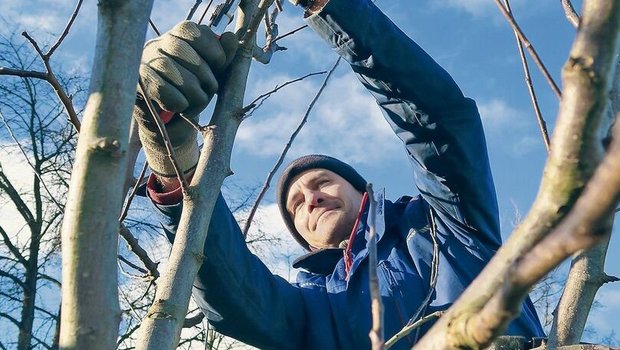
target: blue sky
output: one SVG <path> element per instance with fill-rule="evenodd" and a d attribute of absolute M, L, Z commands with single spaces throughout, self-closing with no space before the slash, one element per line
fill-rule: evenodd
<path fill-rule="evenodd" d="M 519 217 L 525 216 L 536 194 L 545 160 L 546 153 L 529 100 L 512 32 L 492 0 L 376 0 L 377 4 L 409 35 L 430 53 L 455 79 L 466 95 L 477 101 L 484 123 L 501 213 L 503 236 L 508 236 Z M 377 186 L 385 186 L 388 198 L 395 199 L 401 195 L 415 193 L 410 169 L 400 143 L 387 127 L 372 99 L 357 82 L 346 64 L 341 64 L 289 153 L 288 160 L 307 153 L 326 153 L 347 161 Z M 248 186 L 260 186 L 321 83 L 323 77 L 314 77 L 286 88 L 274 96 L 240 127 L 231 167 L 236 174 L 227 181 Z M 310 72 L 329 69 L 337 57 L 308 28 L 280 42 L 288 51 L 276 53 L 269 65 L 253 63 L 246 97 L 248 101 L 282 83 Z M 559 84 L 561 70 L 574 36 L 574 29 L 565 18 L 559 1 L 516 0 L 511 3 L 517 20 Z M 29 31 L 42 41 L 61 31 L 75 4 L 67 0 L 3 0 L 3 17 L 9 25 L 2 32 L 12 29 Z M 88 73 L 93 53 L 96 28 L 96 10 L 94 2 L 87 2 L 72 31 L 53 59 L 54 63 L 63 65 L 65 69 Z M 603 336 L 613 329 L 620 335 L 620 326 L 612 326 L 612 316 L 620 311 L 620 284 L 602 287 L 599 301 L 605 306 L 591 313 L 590 324 Z M 155 3 L 152 20 L 164 32 L 184 17 L 194 0 L 173 1 L 163 0 Z M 559 102 L 536 68 L 531 64 L 533 78 L 543 114 L 552 133 Z M 270 193 L 263 206 L 261 220 L 263 228 L 285 233 Z M 279 18 L 280 34 L 302 25 L 301 11 L 287 4 Z M 617 255 L 608 257 L 606 269 L 609 274 L 620 275 L 620 259 Z M 620 240 L 616 232 L 609 251 L 618 251 Z M 582 1 L 573 1 L 578 10 Z M 280 271 L 289 272 L 279 262 Z"/>

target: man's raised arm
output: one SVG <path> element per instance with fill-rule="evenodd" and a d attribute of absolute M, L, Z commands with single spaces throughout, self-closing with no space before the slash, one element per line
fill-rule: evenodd
<path fill-rule="evenodd" d="M 473 229 L 480 238 L 492 246 L 499 246 L 500 242 L 497 204 L 488 159 L 484 135 L 479 115 L 474 101 L 463 96 L 462 92 L 447 72 L 385 16 L 370 0 L 330 0 L 319 10 L 309 15 L 307 19 L 310 26 L 320 35 L 343 57 L 348 61 L 361 82 L 373 95 L 392 129 L 404 143 L 414 169 L 415 183 L 425 199 L 444 217 L 455 226 L 464 226 Z"/>

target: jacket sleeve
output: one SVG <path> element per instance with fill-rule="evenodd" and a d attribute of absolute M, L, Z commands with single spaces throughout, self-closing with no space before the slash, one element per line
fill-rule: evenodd
<path fill-rule="evenodd" d="M 216 330 L 221 333 L 262 349 L 302 349 L 306 318 L 303 297 L 299 288 L 290 284 L 281 277 L 273 275 L 263 263 L 248 250 L 239 227 L 220 193 L 215 206 L 204 250 L 204 259 L 194 284 L 193 295 L 196 302 Z M 170 241 L 174 238 L 181 212 L 181 204 L 173 205 L 154 204 L 164 216 L 163 228 Z"/>
<path fill-rule="evenodd" d="M 498 246 L 501 242 L 496 198 L 481 121 L 474 101 L 464 96 L 449 74 L 412 40 L 398 28 L 369 0 L 331 0 L 320 12 L 309 17 L 308 22 L 342 57 L 346 59 L 361 82 L 375 98 L 387 121 L 395 133 L 403 142 L 414 169 L 415 184 L 424 198 L 436 211 L 447 225 L 453 226 L 451 232 L 469 232 L 491 246 Z"/>

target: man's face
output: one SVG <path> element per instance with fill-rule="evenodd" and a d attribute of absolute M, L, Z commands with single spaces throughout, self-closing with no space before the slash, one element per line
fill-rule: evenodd
<path fill-rule="evenodd" d="M 294 223 L 296 229 L 311 246 L 318 248 L 336 247 L 349 236 L 357 217 L 362 198 L 362 194 L 355 189 L 350 183 L 340 176 L 333 172 L 325 169 L 312 169 L 302 173 L 295 178 L 290 186 L 287 198 L 286 208 Z"/>

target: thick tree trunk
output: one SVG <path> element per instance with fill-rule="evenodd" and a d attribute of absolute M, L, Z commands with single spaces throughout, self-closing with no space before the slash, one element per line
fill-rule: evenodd
<path fill-rule="evenodd" d="M 218 98 L 210 125 L 203 133 L 204 142 L 196 172 L 193 176 L 191 184 L 183 201 L 183 210 L 166 270 L 160 278 L 154 304 L 150 308 L 140 327 L 137 349 L 173 349 L 177 346 L 190 299 L 193 282 L 203 259 L 203 249 L 212 212 L 223 181 L 230 173 L 230 158 L 235 136 L 242 117 L 243 99 L 252 57 L 254 39 L 239 49 L 229 68 L 226 80 Z M 238 28 L 247 28 L 250 21 L 257 12 L 257 0 L 248 0 L 243 3 L 237 19 L 237 32 L 243 32 Z"/>
<path fill-rule="evenodd" d="M 60 347 L 64 349 L 115 349 L 120 315 L 117 288 L 117 248 L 118 220 L 125 191 L 123 186 L 127 169 L 127 157 L 129 130 L 138 77 L 138 67 L 142 51 L 152 0 L 100 0 L 98 4 L 99 16 L 96 47 L 90 86 L 90 94 L 84 114 L 84 122 L 80 133 L 62 232 L 63 284 Z"/>
<path fill-rule="evenodd" d="M 614 0 L 586 0 L 584 4 L 583 18 L 567 63 L 563 70 L 564 90 L 557 125 L 553 138 L 550 157 L 547 164 L 539 193 L 529 214 L 481 274 L 463 294 L 450 310 L 435 325 L 417 345 L 417 349 L 446 349 L 483 346 L 499 333 L 505 324 L 484 327 L 486 332 L 479 332 L 468 324 L 501 289 L 515 264 L 551 231 L 566 215 L 578 199 L 601 157 L 598 132 L 607 99 L 609 75 L 613 60 L 620 19 L 620 3 Z M 504 316 L 514 317 L 518 308 L 501 310 Z"/>
<path fill-rule="evenodd" d="M 582 252 L 573 259 L 569 273 L 562 296 L 554 313 L 554 319 L 549 335 L 549 348 L 574 344 L 579 343 L 596 294 L 603 284 L 617 280 L 617 278 L 606 275 L 604 271 L 605 260 L 609 242 L 609 237 L 588 251 Z M 601 139 L 605 140 L 600 144 L 605 144 L 610 137 L 613 124 L 620 109 L 620 63 L 618 55 L 616 55 L 615 71 L 607 111 L 601 127 Z"/>

